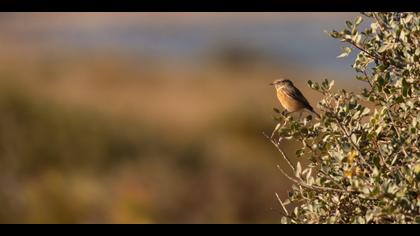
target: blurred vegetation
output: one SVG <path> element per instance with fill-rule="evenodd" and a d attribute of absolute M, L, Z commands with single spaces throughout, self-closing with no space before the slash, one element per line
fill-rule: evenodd
<path fill-rule="evenodd" d="M 74 223 L 97 222 L 135 223 L 260 222 L 275 222 L 279 216 L 278 205 L 273 200 L 273 190 L 285 187 L 277 184 L 278 176 L 273 167 L 274 153 L 264 141 L 259 130 L 269 129 L 271 121 L 264 118 L 271 110 L 270 105 L 266 104 L 268 113 L 258 112 L 263 109 L 256 93 L 251 90 L 258 81 L 252 78 L 267 76 L 265 69 L 257 68 L 242 72 L 227 70 L 222 65 L 207 69 L 211 74 L 195 74 L 190 71 L 177 73 L 184 79 L 173 78 L 171 68 L 157 70 L 151 62 L 146 68 L 130 64 L 131 59 L 117 54 L 110 60 L 103 56 L 86 54 L 48 57 L 35 53 L 18 55 L 8 52 L 14 58 L 2 65 L 0 76 L 0 183 L 0 201 L 3 207 L 0 217 L 1 223 Z M 244 78 L 246 73 L 249 80 L 238 86 L 236 80 L 227 79 L 240 75 Z M 242 91 L 249 96 L 234 98 Z M 259 89 L 265 91 L 269 87 L 264 83 Z M 216 81 L 208 81 L 212 76 L 218 77 Z M 203 80 L 194 82 L 199 75 Z M 272 96 L 266 92 L 267 100 Z"/>
<path fill-rule="evenodd" d="M 420 183 L 419 116 L 420 102 L 419 97 L 420 59 L 420 13 L 373 13 L 367 12 L 352 21 L 347 21 L 345 30 L 339 31 L 331 31 L 331 36 L 349 44 L 338 58 L 348 56 L 354 48 L 359 51 L 352 68 L 357 72 L 356 80 L 364 81 L 367 85 L 361 92 L 354 93 L 344 89 L 333 91 L 334 81 L 323 80 L 322 84 L 308 80 L 309 86 L 324 96 L 318 104 L 323 112 L 321 120 L 313 121 L 311 115 L 300 121 L 282 113 L 278 118 L 279 123 L 274 132 L 279 137 L 271 138 L 271 142 L 278 147 L 282 139 L 300 140 L 302 146 L 295 152 L 297 157 L 309 156 L 311 163 L 298 162 L 295 166 L 289 163 L 290 170 L 295 174 L 290 175 L 279 165 L 279 169 L 294 185 L 287 200 L 278 199 L 283 206 L 284 214 L 283 223 L 420 223 Z M 365 17 L 371 24 L 364 30 L 359 29 Z M 282 156 L 287 162 L 289 157 L 282 152 Z M 360 102 L 370 103 L 370 109 Z M 292 202 L 296 207 L 286 208 Z"/>
<path fill-rule="evenodd" d="M 331 71 L 313 69 L 312 65 L 302 64 L 300 60 L 292 60 L 286 55 L 299 53 L 289 47 L 299 45 L 287 40 L 295 33 L 285 29 L 286 34 L 269 29 L 255 32 L 265 34 L 253 39 L 263 40 L 261 44 L 277 43 L 262 49 L 240 37 L 234 37 L 227 43 L 222 35 L 238 36 L 241 31 L 249 35 L 251 28 L 249 22 L 259 22 L 253 29 L 261 29 L 265 26 L 277 26 L 280 21 L 287 26 L 307 17 L 294 13 L 249 13 L 225 13 L 218 17 L 211 13 L 155 13 L 151 14 L 131 13 L 2 13 L 0 44 L 0 173 L 0 223 L 262 223 L 279 222 L 282 211 L 274 192 L 285 198 L 290 184 L 274 167 L 280 160 L 261 132 L 272 129 L 272 107 L 278 106 L 275 94 L 267 84 L 280 76 L 291 76 L 310 101 L 317 101 L 322 96 L 302 85 L 303 80 L 320 78 Z M 191 47 L 199 50 L 204 45 L 213 45 L 200 57 L 187 59 L 178 53 Z M 285 56 L 274 58 L 271 48 L 278 49 L 277 44 L 287 45 Z M 337 19 L 321 13 L 308 15 L 312 21 Z M 293 151 L 297 144 L 291 141 L 283 145 L 286 151 Z M 356 85 L 342 80 L 336 83 L 350 88 Z M 231 23 L 230 27 L 221 27 L 225 23 Z M 227 35 L 226 30 L 236 29 Z M 301 34 L 310 36 L 304 29 Z"/>

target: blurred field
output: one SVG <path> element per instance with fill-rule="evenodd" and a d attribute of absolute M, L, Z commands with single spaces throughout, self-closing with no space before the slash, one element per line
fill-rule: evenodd
<path fill-rule="evenodd" d="M 158 14 L 137 16 L 132 14 L 120 19 L 102 14 L 91 17 L 85 14 L 80 18 L 71 14 L 67 16 L 9 15 L 2 14 L 0 26 L 6 33 L 0 37 L 0 151 L 0 223 L 262 223 L 279 222 L 281 211 L 274 197 L 274 191 L 285 197 L 290 184 L 276 171 L 276 165 L 282 163 L 276 151 L 263 136 L 262 132 L 270 132 L 274 125 L 272 108 L 278 106 L 273 90 L 267 84 L 281 75 L 296 78 L 296 83 L 314 105 L 319 96 L 306 88 L 305 80 L 338 79 L 337 86 L 348 86 L 338 71 L 306 66 L 288 58 L 279 59 L 246 45 L 227 42 L 194 59 L 185 56 L 132 52 L 126 48 L 112 47 L 107 44 L 81 47 L 65 41 L 61 43 L 45 41 L 46 33 L 33 33 L 33 39 L 27 36 L 43 27 L 59 28 L 64 33 L 68 27 L 100 28 L 117 20 L 121 26 L 143 18 L 143 24 L 162 22 L 183 25 L 200 16 L 179 15 L 180 23 L 171 21 L 177 16 L 170 15 L 169 20 Z M 283 16 L 283 20 L 302 20 L 300 14 Z M 337 20 L 334 16 L 325 15 L 322 21 Z M 327 57 L 320 56 L 320 60 L 335 60 L 335 56 Z M 202 20 L 214 17 L 204 14 Z M 25 28 L 21 24 L 26 21 L 30 22 Z M 292 153 L 291 144 L 286 148 Z M 338 53 L 339 49 L 330 46 Z"/>

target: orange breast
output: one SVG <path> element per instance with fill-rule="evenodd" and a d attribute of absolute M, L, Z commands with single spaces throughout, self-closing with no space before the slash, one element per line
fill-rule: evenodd
<path fill-rule="evenodd" d="M 281 104 L 287 111 L 291 112 L 295 112 L 300 110 L 304 108 L 304 105 L 300 102 L 294 99 L 293 99 L 284 93 L 280 90 L 278 91 L 277 92 L 277 96 Z"/>

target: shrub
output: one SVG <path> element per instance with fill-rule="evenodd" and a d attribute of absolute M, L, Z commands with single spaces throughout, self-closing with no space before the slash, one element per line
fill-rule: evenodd
<path fill-rule="evenodd" d="M 298 121 L 288 114 L 278 112 L 277 125 L 270 140 L 278 149 L 294 174 L 290 175 L 278 165 L 279 170 L 294 184 L 287 200 L 278 199 L 282 206 L 285 215 L 282 219 L 282 223 L 420 223 L 420 182 L 419 137 L 420 115 L 419 83 L 420 79 L 420 13 L 364 13 L 353 21 L 346 21 L 347 27 L 342 31 L 331 31 L 329 35 L 347 44 L 339 58 L 347 56 L 354 50 L 358 51 L 353 67 L 356 72 L 355 79 L 366 82 L 366 86 L 358 93 L 350 92 L 343 89 L 333 91 L 334 81 L 325 80 L 321 83 L 308 81 L 308 85 L 323 95 L 318 107 L 322 112 L 322 119 L 314 121 L 310 115 Z M 299 160 L 294 166 L 279 144 L 284 138 L 297 140 L 303 145 L 296 152 L 296 157 L 309 156 L 310 163 Z M 364 31 L 359 30 L 364 18 L 372 22 Z"/>

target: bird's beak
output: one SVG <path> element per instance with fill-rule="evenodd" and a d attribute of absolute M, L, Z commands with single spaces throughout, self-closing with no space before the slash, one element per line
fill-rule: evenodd
<path fill-rule="evenodd" d="M 271 86 L 272 86 L 275 84 L 273 83 L 268 84 Z"/>

